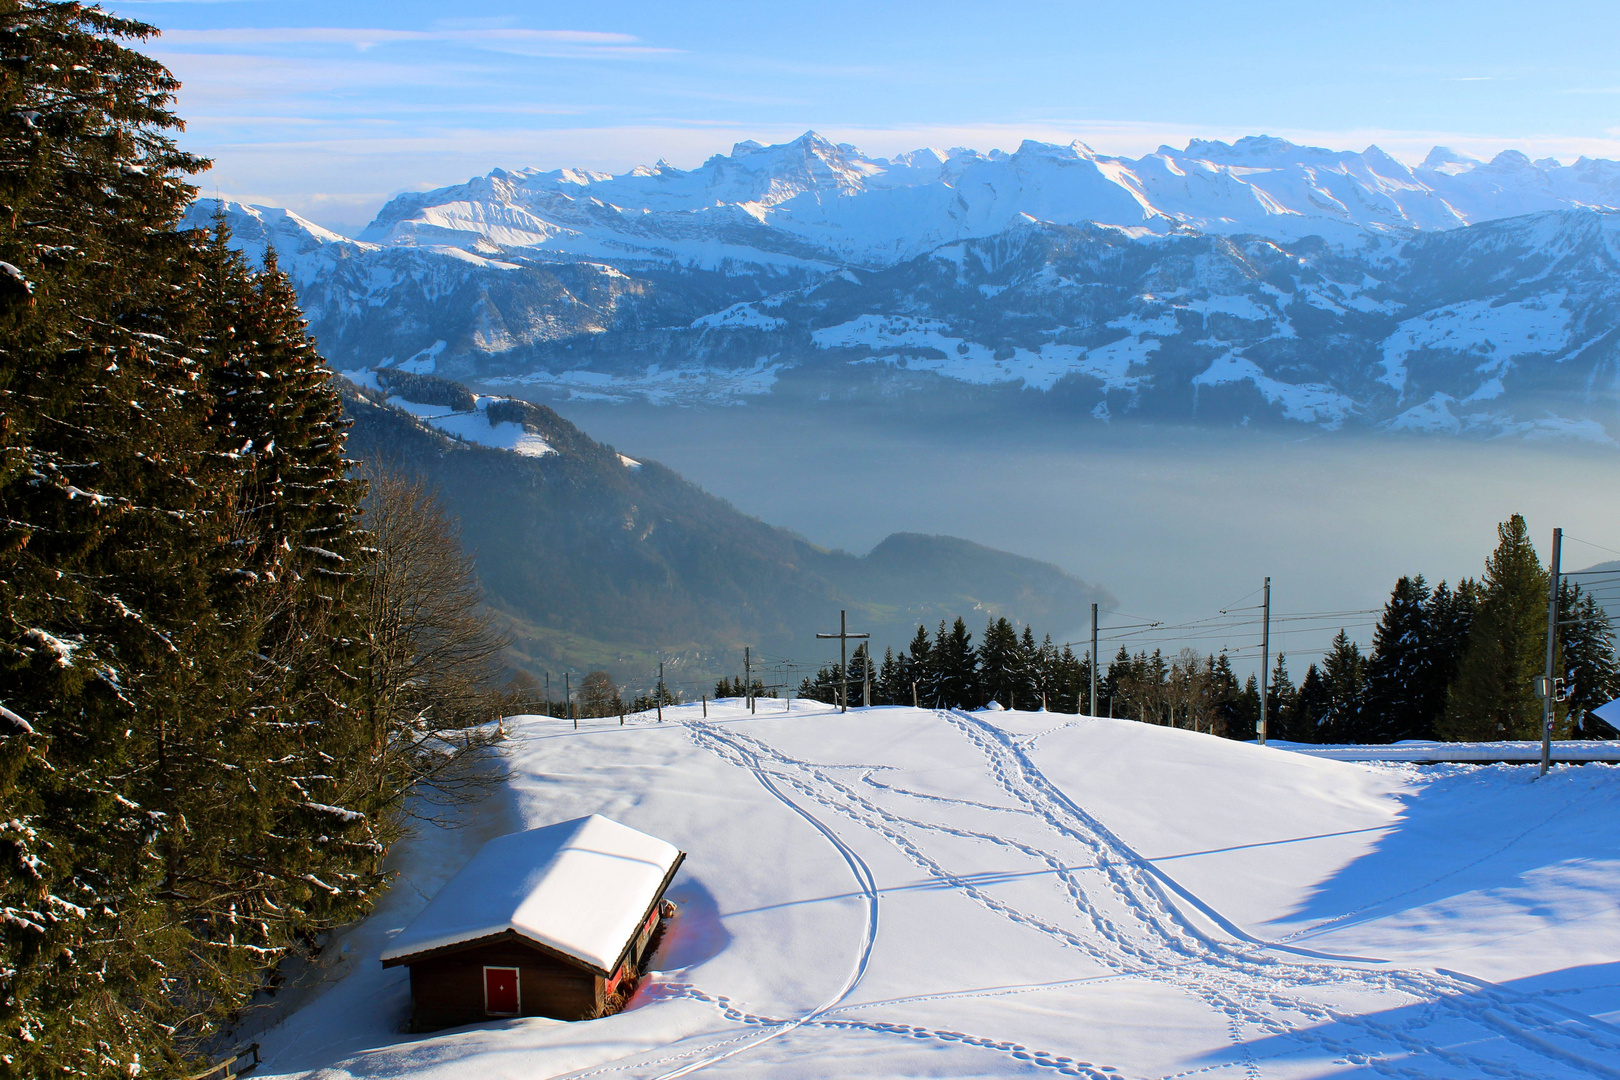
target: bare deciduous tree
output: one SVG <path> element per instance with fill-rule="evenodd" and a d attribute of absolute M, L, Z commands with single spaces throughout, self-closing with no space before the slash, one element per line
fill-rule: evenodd
<path fill-rule="evenodd" d="M 581 709 L 580 715 L 590 717 L 602 717 L 616 714 L 620 707 L 620 697 L 618 688 L 606 671 L 598 670 L 587 674 L 582 682 L 580 691 Z"/>
<path fill-rule="evenodd" d="M 364 571 L 365 590 L 363 695 L 376 784 L 452 797 L 473 778 L 465 771 L 471 753 L 499 736 L 487 726 L 502 705 L 494 682 L 507 641 L 494 630 L 482 605 L 482 594 L 472 562 L 461 545 L 457 527 L 423 479 L 374 466 L 365 471 L 364 523 L 373 540 Z"/>

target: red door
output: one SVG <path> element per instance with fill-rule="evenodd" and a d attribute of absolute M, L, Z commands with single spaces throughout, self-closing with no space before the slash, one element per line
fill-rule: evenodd
<path fill-rule="evenodd" d="M 519 970 L 515 968 L 485 966 L 484 971 L 486 1014 L 492 1016 L 515 1016 L 519 1014 Z"/>

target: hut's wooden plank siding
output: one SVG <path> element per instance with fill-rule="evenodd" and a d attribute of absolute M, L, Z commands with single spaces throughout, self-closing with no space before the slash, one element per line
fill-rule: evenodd
<path fill-rule="evenodd" d="M 416 962 L 410 965 L 415 1030 L 424 1031 L 490 1020 L 484 1009 L 484 966 L 514 967 L 519 970 L 520 1012 L 526 1016 L 545 1016 L 568 1020 L 599 1016 L 605 1002 L 604 980 L 582 969 L 566 964 L 515 941 L 502 941 Z"/>

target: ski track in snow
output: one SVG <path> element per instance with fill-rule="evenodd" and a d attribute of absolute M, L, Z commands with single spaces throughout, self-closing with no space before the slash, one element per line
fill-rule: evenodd
<path fill-rule="evenodd" d="M 769 792 L 814 825 L 848 861 L 868 902 L 866 935 L 849 981 L 826 1003 L 794 1020 L 762 1016 L 689 983 L 662 983 L 656 994 L 705 1000 L 734 1022 L 771 1028 L 766 1036 L 704 1047 L 705 1056 L 656 1077 L 670 1080 L 742 1054 L 794 1029 L 843 1029 L 980 1046 L 1061 1074 L 1116 1080 L 1120 1071 L 1007 1041 L 900 1023 L 862 1021 L 846 1015 L 858 1009 L 916 1001 L 1023 993 L 1098 980 L 1075 980 L 844 1006 L 860 982 L 875 941 L 882 901 L 866 864 L 826 819 L 832 815 L 880 837 L 940 884 L 953 888 L 996 914 L 1086 954 L 1123 977 L 1165 983 L 1226 1017 L 1231 1043 L 1242 1059 L 1162 1076 L 1166 1080 L 1232 1070 L 1258 1079 L 1263 1060 L 1250 1046 L 1253 1035 L 1278 1036 L 1381 1075 L 1417 1080 L 1441 1065 L 1447 1074 L 1543 1080 L 1555 1062 L 1560 1074 L 1620 1078 L 1620 1070 L 1603 1062 L 1620 1058 L 1620 1030 L 1593 1018 L 1454 972 L 1390 968 L 1379 961 L 1309 952 L 1247 935 L 1125 844 L 1046 777 L 1029 754 L 1037 740 L 1070 724 L 1018 738 L 979 717 L 955 710 L 937 712 L 978 752 L 995 783 L 1014 803 L 1006 807 L 912 791 L 875 781 L 870 767 L 857 769 L 870 796 L 832 773 L 850 769 L 792 757 L 751 735 L 695 719 L 683 720 L 695 744 L 752 773 Z M 970 875 L 957 874 L 923 849 L 929 833 L 996 844 L 1045 866 L 1063 886 L 1085 931 L 1077 932 L 993 896 Z M 1033 818 L 1052 836 L 1046 845 L 901 814 L 876 801 L 884 796 Z M 1347 994 L 1393 999 L 1387 1012 L 1348 1011 L 1332 1001 Z M 1460 1023 L 1480 1030 L 1468 1040 L 1434 1031 Z M 580 1077 L 674 1061 L 667 1059 L 571 1074 Z M 1529 1054 L 1503 1055 L 1494 1036 Z M 1203 919 L 1186 914 L 1171 895 L 1180 895 Z M 1515 844 L 1542 822 L 1502 846 Z"/>

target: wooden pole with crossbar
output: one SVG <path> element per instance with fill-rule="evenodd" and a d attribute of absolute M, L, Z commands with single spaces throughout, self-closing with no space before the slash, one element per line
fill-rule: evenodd
<path fill-rule="evenodd" d="M 840 713 L 847 712 L 848 688 L 847 653 L 847 644 L 848 640 L 869 639 L 870 635 L 866 633 L 848 633 L 847 628 L 846 610 L 840 610 L 840 630 L 837 634 L 827 633 L 816 633 L 816 639 L 838 639 L 840 643 Z"/>

